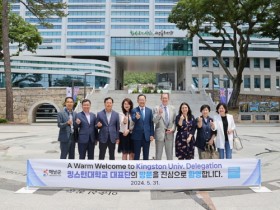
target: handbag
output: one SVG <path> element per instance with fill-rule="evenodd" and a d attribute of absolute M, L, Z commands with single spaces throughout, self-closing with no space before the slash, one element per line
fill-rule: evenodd
<path fill-rule="evenodd" d="M 220 152 L 216 151 L 215 145 L 210 145 L 207 143 L 206 142 L 205 151 L 202 151 L 201 154 L 202 159 L 219 159 L 219 153 Z"/>
<path fill-rule="evenodd" d="M 233 148 L 238 151 L 243 149 L 243 145 L 241 140 L 240 137 L 238 137 L 236 130 L 234 130 L 233 139 Z"/>

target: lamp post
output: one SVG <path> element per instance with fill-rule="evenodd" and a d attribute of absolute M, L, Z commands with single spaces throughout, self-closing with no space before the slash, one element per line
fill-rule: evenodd
<path fill-rule="evenodd" d="M 214 72 L 212 71 L 205 71 L 208 73 L 212 74 L 212 97 L 213 103 L 215 101 L 214 96 Z"/>
<path fill-rule="evenodd" d="M 84 73 L 84 100 L 86 96 L 86 76 L 92 74 L 91 72 L 88 72 Z"/>

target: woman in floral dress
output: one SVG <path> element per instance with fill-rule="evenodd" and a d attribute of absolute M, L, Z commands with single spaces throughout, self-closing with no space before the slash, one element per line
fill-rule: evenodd
<path fill-rule="evenodd" d="M 193 159 L 194 157 L 194 146 L 195 140 L 194 135 L 196 128 L 196 121 L 188 104 L 184 102 L 180 105 L 180 106 L 178 114 L 176 117 L 177 134 L 176 136 L 175 143 L 175 147 L 176 157 L 180 160 L 189 159 Z"/>

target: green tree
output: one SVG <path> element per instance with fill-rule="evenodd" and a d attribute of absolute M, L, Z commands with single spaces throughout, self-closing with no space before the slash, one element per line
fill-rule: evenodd
<path fill-rule="evenodd" d="M 155 84 L 156 82 L 156 75 L 155 73 L 147 72 L 125 72 L 124 75 L 124 85 L 137 84 Z"/>
<path fill-rule="evenodd" d="M 2 0 L 1 10 L 2 12 L 2 45 L 4 60 L 5 81 L 6 83 L 6 118 L 10 121 L 14 121 L 13 110 L 13 94 L 11 76 L 10 52 L 9 47 L 9 35 L 11 25 L 9 22 L 9 0 Z M 67 15 L 63 12 L 66 7 L 66 3 L 59 2 L 53 3 L 47 0 L 20 0 L 18 1 L 26 6 L 26 7 L 33 15 L 39 19 L 40 23 L 47 26 L 52 26 L 47 22 L 47 18 L 54 16 L 63 17 Z M 20 44 L 19 50 L 22 50 L 22 43 L 26 43 L 27 50 L 35 51 L 34 47 L 37 47 L 29 42 L 22 42 L 27 39 L 27 35 L 26 38 L 21 37 L 17 37 Z"/>
<path fill-rule="evenodd" d="M 168 20 L 176 25 L 179 29 L 188 31 L 188 36 L 191 38 L 198 36 L 200 42 L 204 44 L 207 48 L 213 52 L 230 80 L 233 82 L 233 91 L 232 96 L 229 102 L 229 107 L 237 107 L 237 103 L 240 92 L 241 85 L 243 81 L 242 78 L 243 71 L 247 62 L 249 46 L 251 41 L 251 37 L 255 35 L 262 36 L 267 36 L 274 39 L 279 37 L 280 13 L 280 0 L 211 0 L 180 0 L 177 5 L 173 8 Z M 230 44 L 233 49 L 234 62 L 234 66 L 236 70 L 236 75 L 232 74 L 224 63 L 222 54 L 225 49 L 225 44 Z M 207 34 L 213 37 L 220 38 L 220 44 L 216 43 L 212 44 L 206 41 L 203 34 Z"/>
<path fill-rule="evenodd" d="M 8 36 L 9 36 L 10 43 L 16 43 L 18 47 L 18 49 L 15 55 L 19 55 L 19 53 L 25 50 L 32 52 L 35 52 L 38 47 L 42 42 L 42 37 L 41 37 L 39 32 L 35 26 L 27 22 L 21 17 L 18 15 L 14 13 L 10 12 L 8 15 L 9 21 L 9 32 Z M 2 51 L 2 44 L 3 46 L 2 37 L 2 33 L 1 31 L 0 38 L 0 48 Z M 3 59 L 3 54 L 0 54 L 0 59 Z M 0 30 L 2 31 L 2 26 L 1 26 Z M 0 11 L 0 14 L 2 14 L 2 11 Z"/>

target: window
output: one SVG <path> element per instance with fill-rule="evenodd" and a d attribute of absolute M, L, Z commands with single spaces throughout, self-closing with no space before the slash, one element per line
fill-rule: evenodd
<path fill-rule="evenodd" d="M 223 58 L 224 64 L 227 65 L 225 66 L 229 68 L 230 64 L 229 63 L 229 59 L 230 58 L 227 57 Z"/>
<path fill-rule="evenodd" d="M 230 81 L 227 76 L 224 76 L 223 81 L 223 87 L 226 88 L 230 88 Z"/>
<path fill-rule="evenodd" d="M 268 58 L 264 58 L 264 68 L 270 68 L 270 59 Z"/>
<path fill-rule="evenodd" d="M 214 88 L 220 88 L 219 77 L 219 75 L 214 75 Z"/>
<path fill-rule="evenodd" d="M 209 58 L 207 57 L 202 57 L 202 67 L 209 67 Z"/>
<path fill-rule="evenodd" d="M 219 62 L 217 58 L 213 58 L 213 67 L 219 67 Z"/>
<path fill-rule="evenodd" d="M 256 75 L 255 77 L 254 75 L 254 88 L 260 88 L 260 76 Z"/>
<path fill-rule="evenodd" d="M 244 83 L 244 88 L 250 88 L 250 84 L 251 86 L 250 82 L 251 84 L 250 77 L 249 75 L 244 75 L 244 81 L 243 85 Z"/>
<path fill-rule="evenodd" d="M 245 68 L 250 68 L 250 59 L 248 57 L 246 63 Z"/>
<path fill-rule="evenodd" d="M 276 72 L 280 72 L 280 60 L 276 60 Z"/>
<path fill-rule="evenodd" d="M 195 86 L 194 87 L 198 88 L 199 82 L 198 76 L 195 76 L 195 74 L 192 78 L 193 82 L 191 83 Z"/>
<path fill-rule="evenodd" d="M 198 67 L 198 58 L 196 57 L 192 57 L 192 67 Z"/>
<path fill-rule="evenodd" d="M 270 76 L 265 76 L 264 81 L 264 87 L 270 89 L 271 87 L 271 80 Z"/>
<path fill-rule="evenodd" d="M 276 80 L 276 88 L 279 88 L 280 87 L 279 84 L 279 77 L 277 77 Z"/>
<path fill-rule="evenodd" d="M 254 58 L 254 68 L 260 68 L 260 58 Z"/>
<path fill-rule="evenodd" d="M 202 87 L 205 88 L 209 88 L 209 75 L 203 75 L 202 80 Z"/>

